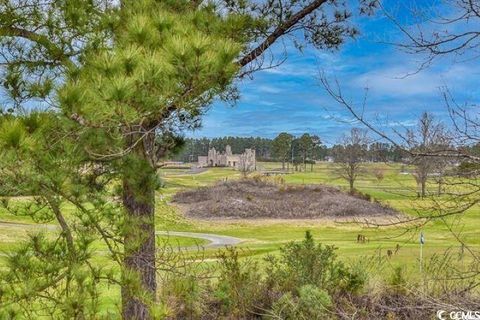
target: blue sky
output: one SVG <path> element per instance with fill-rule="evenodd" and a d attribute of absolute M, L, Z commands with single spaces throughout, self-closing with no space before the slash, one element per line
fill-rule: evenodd
<path fill-rule="evenodd" d="M 417 70 L 424 57 L 411 55 L 401 52 L 397 47 L 383 43 L 393 41 L 401 41 L 402 37 L 397 28 L 384 18 L 379 16 L 368 18 L 355 18 L 362 34 L 355 40 L 350 40 L 338 51 L 333 52 L 321 51 L 309 48 L 301 52 L 287 45 L 288 58 L 286 62 L 277 68 L 256 73 L 253 79 L 240 82 L 241 98 L 234 107 L 218 102 L 211 107 L 204 118 L 202 128 L 186 134 L 195 137 L 215 137 L 228 135 L 274 137 L 280 132 L 285 131 L 298 135 L 307 132 L 319 135 L 326 144 L 335 143 L 341 135 L 355 125 L 351 123 L 351 116 L 340 106 L 333 101 L 318 82 L 319 72 L 323 72 L 332 79 L 336 78 L 341 84 L 344 93 L 354 105 L 361 103 L 366 87 L 369 87 L 366 114 L 369 119 L 381 126 L 397 127 L 414 125 L 416 119 L 422 111 L 430 111 L 448 124 L 448 114 L 439 88 L 447 87 L 457 100 L 462 102 L 475 103 L 479 100 L 480 59 L 464 61 L 455 57 L 444 58 L 436 61 L 432 66 L 414 75 L 406 76 Z M 401 19 L 407 21 L 408 17 L 402 15 Z"/>

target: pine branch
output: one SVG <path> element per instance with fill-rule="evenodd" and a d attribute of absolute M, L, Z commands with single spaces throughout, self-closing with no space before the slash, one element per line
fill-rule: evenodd
<path fill-rule="evenodd" d="M 239 60 L 238 63 L 241 66 L 245 66 L 256 59 L 260 56 L 273 44 L 291 28 L 297 24 L 297 23 L 317 9 L 322 5 L 328 1 L 326 0 L 315 0 L 310 4 L 290 17 L 290 18 L 277 27 L 263 42 L 250 52 Z"/>
<path fill-rule="evenodd" d="M 11 26 L 0 26 L 0 37 L 19 37 L 36 43 L 40 45 L 46 49 L 53 60 L 58 62 L 67 67 L 71 67 L 75 64 L 70 60 L 70 58 L 64 51 L 51 41 L 47 36 L 36 33 L 28 30 L 15 27 Z"/>

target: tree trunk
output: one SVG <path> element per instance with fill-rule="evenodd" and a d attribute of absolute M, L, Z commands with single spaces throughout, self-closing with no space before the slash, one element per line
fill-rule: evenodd
<path fill-rule="evenodd" d="M 282 170 L 285 170 L 285 159 L 283 159 L 282 162 Z"/>
<path fill-rule="evenodd" d="M 123 196 L 123 204 L 125 209 L 126 221 L 124 240 L 124 256 L 122 296 L 122 317 L 126 320 L 138 320 L 153 319 L 149 309 L 155 299 L 156 287 L 155 252 L 155 223 L 154 219 L 155 205 L 155 172 L 145 157 L 143 150 L 139 148 L 126 161 L 124 165 Z"/>
<path fill-rule="evenodd" d="M 353 179 L 349 179 L 350 193 L 353 194 L 354 192 L 354 181 Z"/>
<path fill-rule="evenodd" d="M 426 182 L 427 181 L 423 180 L 421 182 L 421 198 L 423 199 L 425 197 L 426 193 Z"/>

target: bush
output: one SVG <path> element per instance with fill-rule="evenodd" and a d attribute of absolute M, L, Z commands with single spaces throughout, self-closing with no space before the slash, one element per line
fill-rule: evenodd
<path fill-rule="evenodd" d="M 227 248 L 227 250 L 219 254 L 220 264 L 220 274 L 218 284 L 214 294 L 220 305 L 223 313 L 236 318 L 244 318 L 248 314 L 254 311 L 259 305 L 263 301 L 262 296 L 261 278 L 257 263 L 248 259 L 241 261 L 239 259 L 239 253 L 237 249 L 233 248 Z"/>
<path fill-rule="evenodd" d="M 301 286 L 299 290 L 299 294 L 296 298 L 290 293 L 285 294 L 272 305 L 272 309 L 266 319 L 283 319 L 287 320 L 306 319 L 321 319 L 325 317 L 332 304 L 331 297 L 326 291 L 311 285 Z"/>
<path fill-rule="evenodd" d="M 368 273 L 366 269 L 360 264 L 355 264 L 349 268 L 347 273 L 344 275 L 343 282 L 340 287 L 347 292 L 352 293 L 359 293 L 364 287 L 368 280 Z"/>
<path fill-rule="evenodd" d="M 198 278 L 193 275 L 184 275 L 180 276 L 175 276 L 163 285 L 163 294 L 166 298 L 166 304 L 175 316 L 175 318 L 198 319 L 204 313 L 205 309 L 204 289 Z"/>
<path fill-rule="evenodd" d="M 270 255 L 266 259 L 268 263 L 267 270 L 267 285 L 270 289 L 282 292 L 291 292 L 298 293 L 299 288 L 307 285 L 311 285 L 331 293 L 342 290 L 350 292 L 358 291 L 365 283 L 365 276 L 359 272 L 353 272 L 338 260 L 335 252 L 336 248 L 332 246 L 322 246 L 322 244 L 315 244 L 311 233 L 307 230 L 305 238 L 301 243 L 292 242 L 281 248 L 281 258 L 276 258 Z"/>
<path fill-rule="evenodd" d="M 372 202 L 372 196 L 370 194 L 364 193 L 356 189 L 350 194 L 359 199 L 361 199 L 370 202 Z"/>
<path fill-rule="evenodd" d="M 390 287 L 395 293 L 399 293 L 404 294 L 406 293 L 407 280 L 405 276 L 405 270 L 401 266 L 397 266 L 388 280 L 388 283 Z"/>
<path fill-rule="evenodd" d="M 332 301 L 330 295 L 326 291 L 311 285 L 304 285 L 299 290 L 299 302 L 300 310 L 302 315 L 306 315 L 308 319 L 319 319 L 321 315 L 324 315 L 328 309 L 332 306 Z"/>
<path fill-rule="evenodd" d="M 273 179 L 274 184 L 282 186 L 285 185 L 285 178 L 281 176 L 275 176 Z"/>
<path fill-rule="evenodd" d="M 380 168 L 375 168 L 373 172 L 373 173 L 375 177 L 378 181 L 382 181 L 384 178 L 385 174 L 385 170 Z"/>

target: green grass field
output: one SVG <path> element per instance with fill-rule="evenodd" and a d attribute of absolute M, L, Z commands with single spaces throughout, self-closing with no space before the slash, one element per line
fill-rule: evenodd
<path fill-rule="evenodd" d="M 402 249 L 391 260 L 391 264 L 401 264 L 414 268 L 418 266 L 419 248 L 419 233 L 423 230 L 426 240 L 424 252 L 426 258 L 436 253 L 443 253 L 446 249 L 460 250 L 460 244 L 450 229 L 453 223 L 455 232 L 461 230 L 460 238 L 474 248 L 480 247 L 480 209 L 476 207 L 461 215 L 441 220 L 431 221 L 419 229 L 408 225 L 384 227 L 368 227 L 357 224 L 342 224 L 331 221 L 317 221 L 313 220 L 299 221 L 264 221 L 237 221 L 233 220 L 217 221 L 213 224 L 208 221 L 181 219 L 174 223 L 172 217 L 176 216 L 175 210 L 168 206 L 168 201 L 171 195 L 183 189 L 208 185 L 220 180 L 240 178 L 240 174 L 236 171 L 224 168 L 213 168 L 205 172 L 195 175 L 183 175 L 178 171 L 173 174 L 166 170 L 161 173 L 166 185 L 159 194 L 158 225 L 178 230 L 223 234 L 242 238 L 247 240 L 240 246 L 249 248 L 251 254 L 262 254 L 277 250 L 279 246 L 287 241 L 300 240 L 306 230 L 311 230 L 316 239 L 326 244 L 333 244 L 339 248 L 339 254 L 343 257 L 355 257 L 380 254 L 385 255 L 387 250 L 393 250 L 398 243 Z M 411 174 L 402 174 L 401 166 L 397 164 L 366 164 L 366 171 L 356 183 L 356 188 L 412 217 L 423 213 L 423 208 L 429 208 L 428 201 L 417 199 L 415 181 Z M 327 184 L 347 188 L 347 183 L 336 175 L 333 163 L 316 164 L 311 172 L 307 165 L 307 172 L 296 172 L 283 176 L 286 183 L 297 184 Z M 360 232 L 371 240 L 365 244 L 358 244 L 355 239 Z M 280 168 L 280 163 L 261 163 L 260 166 L 265 169 Z M 373 171 L 382 170 L 383 179 L 377 179 Z M 432 193 L 436 190 L 436 186 L 431 184 Z"/>
<path fill-rule="evenodd" d="M 387 250 L 392 250 L 399 244 L 400 251 L 390 259 L 391 265 L 401 264 L 413 269 L 418 266 L 419 248 L 418 240 L 420 229 L 407 225 L 384 227 L 368 227 L 364 225 L 310 220 L 259 220 L 249 221 L 241 220 L 207 221 L 187 219 L 174 207 L 169 204 L 172 195 L 181 190 L 209 185 L 221 180 L 242 178 L 240 173 L 229 168 L 213 168 L 198 174 L 188 174 L 186 170 L 177 169 L 159 171 L 165 186 L 157 194 L 157 229 L 162 230 L 212 233 L 237 237 L 246 240 L 239 246 L 246 249 L 245 254 L 260 257 L 267 253 L 274 253 L 284 242 L 302 239 L 306 230 L 311 230 L 315 238 L 325 244 L 332 244 L 339 248 L 339 255 L 344 258 L 382 255 L 386 255 Z M 401 166 L 397 164 L 367 164 L 365 172 L 356 183 L 356 188 L 412 217 L 422 212 L 422 207 L 428 207 L 425 200 L 416 199 L 415 182 L 411 174 L 401 174 Z M 425 235 L 426 241 L 424 252 L 426 258 L 436 253 L 442 253 L 447 249 L 460 250 L 460 245 L 454 234 L 449 229 L 449 225 L 455 222 L 455 230 L 462 230 L 461 239 L 474 248 L 480 248 L 480 209 L 476 207 L 459 216 L 430 222 L 421 228 Z M 282 176 L 287 184 L 327 184 L 346 188 L 346 181 L 338 178 L 331 163 L 314 165 L 312 172 L 307 165 L 307 172 L 295 172 Z M 12 248 L 32 230 L 2 224 L 0 228 L 0 250 L 8 252 Z M 180 237 L 168 237 L 167 241 L 173 246 L 192 246 L 206 244 L 205 240 Z M 18 217 L 0 210 L 0 221 L 28 223 L 34 223 L 27 217 Z M 279 163 L 259 163 L 262 169 L 272 169 L 281 167 Z M 356 243 L 357 234 L 362 234 L 369 238 L 369 243 L 361 244 Z M 209 249 L 206 256 L 214 256 L 218 249 Z M 383 174 L 383 179 L 376 178 L 374 172 L 380 170 Z M 430 189 L 435 190 L 436 186 L 432 185 Z"/>

